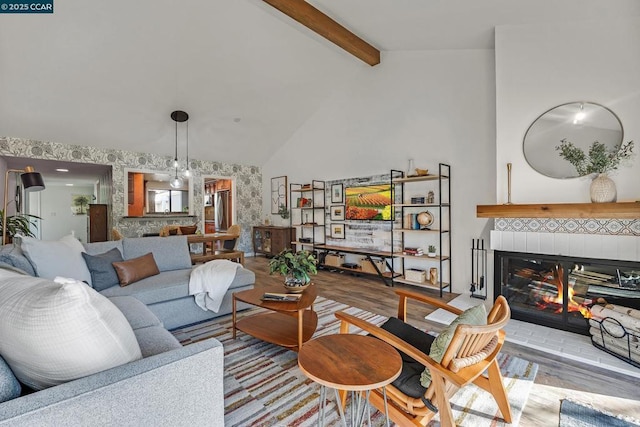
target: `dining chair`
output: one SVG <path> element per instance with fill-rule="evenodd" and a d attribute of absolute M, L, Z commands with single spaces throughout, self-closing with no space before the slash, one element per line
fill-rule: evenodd
<path fill-rule="evenodd" d="M 222 240 L 222 247 L 213 251 L 213 259 L 226 259 L 238 262 L 243 265 L 244 263 L 244 252 L 237 249 L 241 232 L 241 228 L 239 224 L 234 224 L 228 228 L 227 233 L 236 237 L 234 239 L 226 240 Z"/>

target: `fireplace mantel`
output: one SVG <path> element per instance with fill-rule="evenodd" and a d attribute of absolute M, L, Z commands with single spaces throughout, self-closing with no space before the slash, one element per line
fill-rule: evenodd
<path fill-rule="evenodd" d="M 514 204 L 492 205 L 477 205 L 477 218 L 572 218 L 605 219 L 640 219 L 640 202 L 621 202 L 619 203 L 581 203 L 559 204 Z"/>

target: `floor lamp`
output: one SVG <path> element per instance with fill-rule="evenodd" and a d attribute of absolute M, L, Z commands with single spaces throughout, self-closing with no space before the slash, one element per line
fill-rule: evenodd
<path fill-rule="evenodd" d="M 27 166 L 23 169 L 7 169 L 5 176 L 5 183 L 4 194 L 2 236 L 2 243 L 3 245 L 7 243 L 7 214 L 8 194 L 9 174 L 12 172 L 21 173 L 21 178 L 25 191 L 29 192 L 34 191 L 40 191 L 45 189 L 44 181 L 40 173 L 36 172 L 32 166 Z"/>

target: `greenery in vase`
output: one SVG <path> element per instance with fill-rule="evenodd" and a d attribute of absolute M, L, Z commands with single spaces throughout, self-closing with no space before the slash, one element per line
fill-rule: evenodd
<path fill-rule="evenodd" d="M 433 245 L 429 245 L 428 248 L 428 253 L 436 253 L 436 247 Z"/>
<path fill-rule="evenodd" d="M 37 228 L 37 224 L 31 220 L 36 219 L 40 219 L 38 216 L 26 214 L 22 214 L 18 215 L 12 215 L 7 217 L 7 225 L 6 223 L 7 236 L 10 238 L 18 234 L 30 237 L 35 237 L 31 227 Z M 0 209 L 0 236 L 2 232 L 4 215 L 4 211 Z"/>
<path fill-rule="evenodd" d="M 317 274 L 317 260 L 313 254 L 306 250 L 295 252 L 290 249 L 286 249 L 270 259 L 269 264 L 270 274 L 278 273 L 283 276 L 292 276 L 301 286 L 311 281 L 310 274 Z"/>
<path fill-rule="evenodd" d="M 282 219 L 288 219 L 290 216 L 289 210 L 287 208 L 284 204 L 280 204 L 279 207 L 278 213 Z"/>
<path fill-rule="evenodd" d="M 608 151 L 605 145 L 597 141 L 594 142 L 586 153 L 582 149 L 575 146 L 572 142 L 562 139 L 560 145 L 555 147 L 561 157 L 571 163 L 576 169 L 577 173 L 581 176 L 592 174 L 600 174 L 609 172 L 618 168 L 622 161 L 629 159 L 632 155 L 633 145 L 633 141 L 621 144 L 620 149 Z"/>

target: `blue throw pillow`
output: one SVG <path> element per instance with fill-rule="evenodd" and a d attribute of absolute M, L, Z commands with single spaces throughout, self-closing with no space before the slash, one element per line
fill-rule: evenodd
<path fill-rule="evenodd" d="M 97 292 L 119 284 L 119 279 L 115 269 L 112 264 L 114 262 L 122 262 L 123 260 L 122 254 L 118 248 L 114 248 L 102 254 L 94 255 L 90 255 L 83 252 L 82 255 L 91 274 L 92 286 Z"/>
<path fill-rule="evenodd" d="M 0 402 L 7 401 L 19 397 L 21 393 L 21 386 L 11 370 L 2 357 L 0 357 Z"/>

